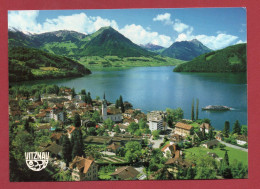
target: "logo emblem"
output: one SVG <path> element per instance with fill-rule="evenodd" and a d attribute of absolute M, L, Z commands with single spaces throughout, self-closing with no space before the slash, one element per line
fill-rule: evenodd
<path fill-rule="evenodd" d="M 26 163 L 29 168 L 34 171 L 40 171 L 44 169 L 48 165 L 49 153 L 50 152 L 25 152 L 25 155 Z"/>

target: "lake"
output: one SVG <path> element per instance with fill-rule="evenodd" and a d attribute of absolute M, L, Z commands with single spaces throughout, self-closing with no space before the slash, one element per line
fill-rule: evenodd
<path fill-rule="evenodd" d="M 79 78 L 50 80 L 41 81 L 23 82 L 27 85 L 43 83 L 50 84 L 55 84 L 59 86 L 63 86 L 74 87 L 77 93 L 82 89 L 86 89 L 86 91 L 91 93 L 92 99 L 98 96 L 102 98 L 105 91 L 107 101 L 114 102 L 121 94 L 124 101 L 128 101 L 133 104 L 134 108 L 139 108 L 144 112 L 155 110 L 164 110 L 167 108 L 174 108 L 181 107 L 184 111 L 184 118 L 191 119 L 191 109 L 192 99 L 194 99 L 196 108 L 196 99 L 199 98 L 199 118 L 209 118 L 213 126 L 217 129 L 222 129 L 226 120 L 230 121 L 231 129 L 236 119 L 242 124 L 247 124 L 247 84 L 246 73 L 180 73 L 172 72 L 173 66 L 167 67 L 138 67 L 117 71 L 95 71 L 90 75 Z M 234 108 L 234 110 L 222 112 L 216 112 L 202 111 L 201 108 L 208 105 L 223 105 Z"/>

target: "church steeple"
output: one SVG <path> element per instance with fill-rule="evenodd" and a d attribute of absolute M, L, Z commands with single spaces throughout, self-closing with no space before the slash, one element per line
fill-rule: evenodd
<path fill-rule="evenodd" d="M 105 100 L 105 93 L 104 91 L 103 99 Z"/>

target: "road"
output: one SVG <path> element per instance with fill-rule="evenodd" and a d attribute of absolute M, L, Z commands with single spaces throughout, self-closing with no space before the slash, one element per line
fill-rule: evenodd
<path fill-rule="evenodd" d="M 153 137 L 150 137 L 149 141 L 152 143 L 153 143 L 153 148 L 159 148 L 161 143 L 163 142 L 163 140 L 164 136 L 162 135 L 161 134 L 158 140 L 152 140 Z"/>
<path fill-rule="evenodd" d="M 229 147 L 237 149 L 243 151 L 248 152 L 248 149 L 243 148 L 238 146 L 227 143 L 223 141 L 218 140 L 219 142 Z"/>

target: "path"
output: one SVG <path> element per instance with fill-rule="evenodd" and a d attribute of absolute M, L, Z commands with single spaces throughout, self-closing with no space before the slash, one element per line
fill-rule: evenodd
<path fill-rule="evenodd" d="M 229 147 L 237 149 L 243 151 L 248 152 L 248 149 L 243 148 L 238 146 L 227 143 L 223 141 L 218 140 L 219 142 Z"/>

